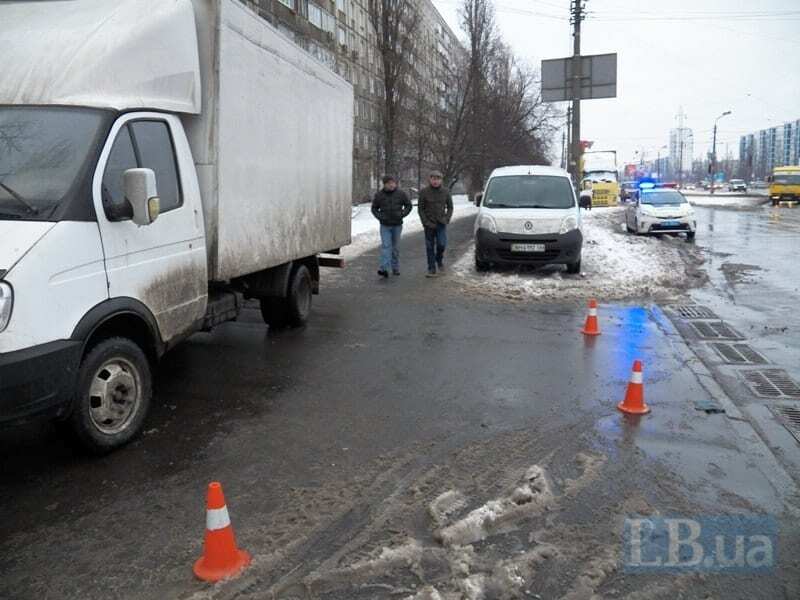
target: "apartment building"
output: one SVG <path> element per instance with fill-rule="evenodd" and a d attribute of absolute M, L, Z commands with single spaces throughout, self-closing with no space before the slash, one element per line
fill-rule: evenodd
<path fill-rule="evenodd" d="M 749 179 L 762 179 L 771 173 L 774 167 L 793 165 L 800 165 L 800 119 L 777 126 L 741 136 L 739 147 L 740 176 Z"/>
<path fill-rule="evenodd" d="M 240 0 L 318 59 L 328 65 L 353 84 L 355 96 L 354 116 L 353 201 L 369 199 L 379 185 L 383 163 L 381 109 L 384 91 L 381 60 L 376 48 L 376 37 L 369 18 L 367 0 Z M 416 55 L 408 58 L 412 69 L 407 78 L 407 84 L 415 90 L 424 90 L 433 105 L 445 110 L 447 102 L 447 89 L 433 81 L 447 68 L 450 54 L 459 46 L 455 36 L 430 0 L 418 0 L 421 22 L 416 37 Z M 400 158 L 400 175 L 403 186 L 416 186 L 419 176 L 417 170 L 424 171 L 431 167 L 429 152 L 421 162 L 418 156 L 410 156 L 406 151 Z"/>

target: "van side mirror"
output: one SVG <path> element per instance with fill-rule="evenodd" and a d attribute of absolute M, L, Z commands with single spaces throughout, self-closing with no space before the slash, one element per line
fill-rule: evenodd
<path fill-rule="evenodd" d="M 482 201 L 483 196 L 483 192 L 477 192 L 474 198 L 474 202 L 476 206 L 480 206 Z"/>
<path fill-rule="evenodd" d="M 139 226 L 146 226 L 155 221 L 159 214 L 160 206 L 160 200 L 157 194 L 155 173 L 152 169 L 142 168 L 127 169 L 123 174 L 123 186 L 125 198 L 130 204 L 133 210 L 132 221 Z"/>

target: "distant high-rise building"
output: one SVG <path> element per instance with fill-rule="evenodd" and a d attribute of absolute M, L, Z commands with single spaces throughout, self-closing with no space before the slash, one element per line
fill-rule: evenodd
<path fill-rule="evenodd" d="M 693 160 L 693 133 L 691 128 L 685 127 L 674 128 L 670 131 L 669 150 L 669 164 L 672 177 L 678 177 L 681 171 L 685 174 L 691 173 Z"/>
<path fill-rule="evenodd" d="M 742 136 L 739 145 L 739 154 L 740 176 L 747 179 L 755 179 L 760 180 L 770 174 L 775 167 L 793 165 L 800 165 L 800 119 Z"/>

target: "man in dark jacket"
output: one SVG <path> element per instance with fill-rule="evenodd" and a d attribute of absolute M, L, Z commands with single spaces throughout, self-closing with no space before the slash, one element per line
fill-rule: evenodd
<path fill-rule="evenodd" d="M 428 268 L 428 277 L 435 277 L 438 271 L 443 270 L 443 259 L 447 241 L 446 236 L 446 227 L 453 215 L 453 204 L 451 195 L 448 189 L 443 186 L 443 179 L 441 171 L 432 171 L 429 180 L 430 185 L 420 191 L 418 203 L 418 211 L 425 233 Z"/>
<path fill-rule="evenodd" d="M 401 236 L 403 219 L 410 213 L 413 207 L 407 195 L 403 190 L 397 189 L 397 183 L 394 177 L 387 175 L 382 178 L 383 188 L 375 194 L 372 204 L 372 213 L 380 223 L 381 247 L 381 260 L 378 275 L 387 279 L 390 267 L 395 276 L 399 276 L 399 241 Z"/>

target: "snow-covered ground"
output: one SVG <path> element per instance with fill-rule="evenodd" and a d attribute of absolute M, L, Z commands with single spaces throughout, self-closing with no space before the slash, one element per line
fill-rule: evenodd
<path fill-rule="evenodd" d="M 369 249 L 380 245 L 379 223 L 371 213 L 371 206 L 368 202 L 352 207 L 352 244 L 342 249 L 342 256 L 346 259 L 356 257 Z M 454 217 L 477 213 L 477 208 L 468 199 L 466 195 L 454 195 L 453 199 L 454 209 Z M 423 231 L 415 203 L 414 209 L 404 221 L 403 228 L 403 236 Z"/>
<path fill-rule="evenodd" d="M 759 207 L 769 202 L 768 198 L 764 196 L 740 196 L 728 195 L 716 195 L 691 196 L 687 196 L 689 203 L 696 206 L 715 208 L 722 208 L 747 210 Z"/>
<path fill-rule="evenodd" d="M 596 208 L 583 214 L 584 243 L 582 257 L 582 274 L 568 275 L 563 266 L 549 266 L 536 269 L 528 268 L 504 269 L 481 273 L 475 271 L 473 249 L 460 257 L 451 270 L 455 279 L 468 291 L 522 301 L 529 300 L 582 299 L 593 297 L 603 300 L 653 296 L 671 296 L 687 288 L 696 275 L 695 260 L 689 257 L 690 248 L 683 237 L 640 237 L 626 232 L 623 225 L 623 207 Z"/>
<path fill-rule="evenodd" d="M 528 300 L 583 299 L 594 297 L 604 300 L 653 296 L 666 297 L 685 290 L 697 276 L 696 266 L 700 260 L 683 237 L 642 237 L 627 233 L 623 225 L 624 206 L 583 211 L 583 228 L 584 240 L 581 275 L 568 275 L 563 266 L 556 265 L 537 268 L 501 269 L 479 274 L 474 267 L 474 246 L 459 258 L 451 256 L 450 279 L 466 291 L 523 301 Z M 379 226 L 371 213 L 369 203 L 353 207 L 352 243 L 341 251 L 345 259 L 353 258 L 380 245 Z M 454 196 L 454 211 L 456 216 L 475 214 L 478 209 L 463 196 Z M 404 222 L 403 236 L 423 230 L 415 209 Z"/>

